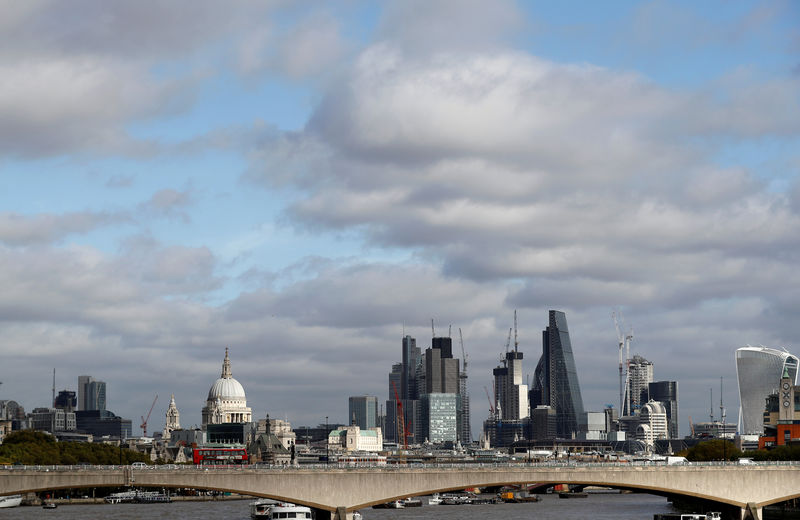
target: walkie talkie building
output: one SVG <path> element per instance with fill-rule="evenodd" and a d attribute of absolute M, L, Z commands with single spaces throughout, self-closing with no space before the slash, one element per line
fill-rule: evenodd
<path fill-rule="evenodd" d="M 735 356 L 740 399 L 740 404 L 738 428 L 740 434 L 745 435 L 763 434 L 763 417 L 766 399 L 770 394 L 775 393 L 785 369 L 788 369 L 789 377 L 796 383 L 798 364 L 798 358 L 784 350 L 778 350 L 761 346 L 755 347 L 748 345 L 736 350 Z"/>

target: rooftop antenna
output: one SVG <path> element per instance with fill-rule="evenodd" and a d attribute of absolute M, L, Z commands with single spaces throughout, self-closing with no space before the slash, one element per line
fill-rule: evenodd
<path fill-rule="evenodd" d="M 515 354 L 518 350 L 518 346 L 517 327 L 517 312 L 515 308 L 514 313 L 514 348 Z"/>
<path fill-rule="evenodd" d="M 713 395 L 713 388 L 714 387 L 710 388 L 710 420 L 713 424 L 714 420 L 714 416 Z"/>
<path fill-rule="evenodd" d="M 448 338 L 451 338 L 452 336 L 452 324 L 450 324 L 448 330 Z"/>
<path fill-rule="evenodd" d="M 435 335 L 434 320 L 432 317 L 431 319 L 432 337 L 434 338 L 436 337 Z"/>
<path fill-rule="evenodd" d="M 57 369 L 53 368 L 53 374 L 52 393 L 52 405 L 54 409 L 56 404 L 55 395 L 55 378 L 56 370 Z"/>
<path fill-rule="evenodd" d="M 720 380 L 720 415 L 722 423 L 724 424 L 726 416 L 726 411 L 723 404 L 723 378 L 721 375 Z M 723 434 L 724 436 L 724 432 L 723 430 Z M 724 425 L 723 428 L 724 430 Z"/>

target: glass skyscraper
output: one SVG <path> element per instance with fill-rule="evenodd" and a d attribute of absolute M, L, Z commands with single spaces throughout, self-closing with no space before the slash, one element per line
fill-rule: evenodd
<path fill-rule="evenodd" d="M 786 368 L 790 378 L 796 384 L 798 365 L 798 358 L 784 350 L 778 350 L 761 346 L 755 347 L 748 345 L 736 350 L 735 356 L 740 399 L 740 404 L 738 428 L 740 435 L 758 435 L 763 434 L 763 416 L 767 397 L 775 391 Z"/>
<path fill-rule="evenodd" d="M 378 417 L 378 401 L 376 396 L 351 396 L 349 399 L 349 419 L 351 423 L 357 425 L 363 430 L 372 429 L 377 427 Z"/>
<path fill-rule="evenodd" d="M 556 433 L 559 438 L 571 438 L 581 430 L 579 426 L 584 410 L 565 313 L 554 310 L 549 310 L 549 325 L 543 332 L 543 351 L 534 374 L 534 384 L 531 393 L 531 406 L 545 405 L 554 408 L 556 417 Z"/>

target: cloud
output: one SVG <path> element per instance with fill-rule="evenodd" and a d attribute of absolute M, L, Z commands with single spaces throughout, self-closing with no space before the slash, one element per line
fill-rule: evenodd
<path fill-rule="evenodd" d="M 10 212 L 0 213 L 0 243 L 15 246 L 41 244 L 58 241 L 71 234 L 84 234 L 99 228 L 118 223 L 125 219 L 120 215 L 105 213 L 80 212 L 61 215 L 47 214 L 40 214 L 29 216 Z"/>

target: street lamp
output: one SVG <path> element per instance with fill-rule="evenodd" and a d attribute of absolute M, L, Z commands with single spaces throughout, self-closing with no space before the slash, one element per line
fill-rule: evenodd
<path fill-rule="evenodd" d="M 326 435 L 326 467 L 329 463 L 329 431 L 328 420 L 328 416 L 326 416 L 326 429 L 325 427 Z"/>

